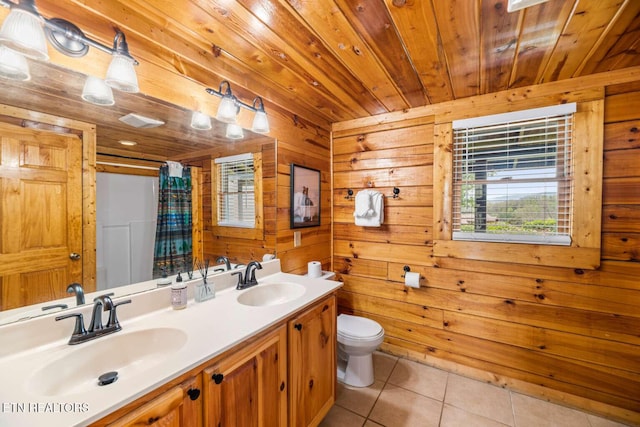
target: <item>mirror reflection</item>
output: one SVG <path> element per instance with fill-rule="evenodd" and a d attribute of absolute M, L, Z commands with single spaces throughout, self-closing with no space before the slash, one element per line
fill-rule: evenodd
<path fill-rule="evenodd" d="M 1 242 L 0 293 L 0 323 L 47 312 L 43 307 L 59 310 L 65 304 L 73 307 L 76 303 L 75 292 L 68 293 L 59 286 L 54 290 L 50 284 L 60 280 L 66 284 L 81 283 L 88 302 L 93 292 L 108 290 L 112 291 L 137 292 L 155 287 L 159 269 L 153 267 L 158 202 L 159 168 L 168 161 L 178 162 L 195 172 L 194 217 L 193 256 L 209 260 L 214 271 L 219 256 L 226 256 L 236 265 L 263 256 L 245 245 L 246 256 L 233 251 L 226 240 L 235 238 L 234 233 L 227 231 L 216 234 L 218 227 L 212 224 L 211 185 L 212 163 L 215 158 L 250 152 L 261 153 L 263 164 L 275 164 L 275 141 L 270 137 L 245 130 L 243 139 L 231 141 L 226 137 L 227 126 L 210 118 L 211 129 L 206 119 L 182 108 L 144 95 L 114 91 L 114 106 L 99 106 L 83 101 L 81 96 L 86 76 L 46 63 L 29 60 L 32 80 L 21 82 L 3 79 L 0 95 L 3 150 L 15 153 L 14 164 L 8 165 L 6 155 L 0 163 L 0 180 L 9 183 L 9 170 L 29 163 L 39 176 L 50 170 L 54 180 L 64 175 L 66 182 L 41 184 L 63 188 L 74 182 L 76 190 L 62 191 L 60 198 L 42 197 L 42 187 L 28 192 L 24 211 L 18 211 L 9 198 L 8 183 L 3 187 L 1 198 L 5 213 L 10 204 L 20 223 L 3 225 L 3 230 L 12 229 L 3 236 L 45 250 L 38 255 L 5 254 L 5 249 L 12 247 L 5 241 Z M 61 250 L 56 243 L 39 240 L 46 228 L 60 230 L 62 241 L 72 237 L 78 241 Z M 80 151 L 69 154 L 66 147 L 76 147 L 86 142 L 88 133 L 83 126 L 94 127 L 95 137 L 94 151 Z M 70 267 L 66 270 L 58 269 L 48 260 L 59 255 Z M 38 112 L 65 119 L 64 125 L 42 119 Z M 264 253 L 264 231 L 251 236 Z M 168 270 L 169 275 L 175 274 L 185 262 L 185 257 Z M 133 114 L 133 120 L 144 123 L 136 127 L 120 119 Z M 87 164 L 91 164 L 95 155 L 95 173 L 87 173 Z M 148 125 L 148 119 L 163 123 L 155 128 Z M 203 228 L 206 229 L 207 248 L 203 248 Z M 86 231 L 86 224 L 91 224 L 94 238 Z M 11 285 L 18 284 L 19 292 L 11 292 Z M 119 288 L 140 281 L 140 286 Z M 17 114 L 13 106 L 28 112 Z M 10 184 L 25 187 L 25 181 Z M 61 173 L 69 164 L 75 167 Z"/>

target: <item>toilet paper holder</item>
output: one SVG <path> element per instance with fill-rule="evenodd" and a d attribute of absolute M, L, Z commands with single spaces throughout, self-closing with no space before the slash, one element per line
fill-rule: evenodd
<path fill-rule="evenodd" d="M 404 272 L 406 273 L 411 271 L 410 266 L 406 265 L 403 268 Z M 402 274 L 401 277 L 404 278 L 405 278 L 405 274 Z"/>

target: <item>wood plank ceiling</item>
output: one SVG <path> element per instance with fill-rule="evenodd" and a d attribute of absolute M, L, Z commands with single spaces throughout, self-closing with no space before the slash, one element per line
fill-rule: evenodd
<path fill-rule="evenodd" d="M 142 63 L 140 69 L 153 67 L 154 73 L 141 74 L 141 93 L 159 93 L 158 81 L 187 82 L 179 86 L 194 93 L 166 93 L 165 99 L 187 109 L 201 106 L 205 87 L 217 87 L 220 81 L 229 80 L 236 96 L 248 103 L 257 95 L 264 97 L 266 110 L 289 117 L 293 115 L 326 128 L 332 123 L 513 88 L 640 65 L 640 0 L 553 0 L 513 13 L 508 12 L 505 0 L 182 0 L 35 0 L 44 17 L 62 17 L 76 24 L 90 37 L 111 46 L 115 26 L 125 31 L 131 54 Z M 74 58 L 74 71 L 90 72 Z M 196 100 L 189 106 L 184 100 Z"/>

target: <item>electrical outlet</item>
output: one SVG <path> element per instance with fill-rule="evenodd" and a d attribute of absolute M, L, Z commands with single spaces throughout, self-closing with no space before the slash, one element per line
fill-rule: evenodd
<path fill-rule="evenodd" d="M 301 245 L 301 232 L 299 231 L 295 231 L 294 234 L 294 247 L 297 247 Z"/>

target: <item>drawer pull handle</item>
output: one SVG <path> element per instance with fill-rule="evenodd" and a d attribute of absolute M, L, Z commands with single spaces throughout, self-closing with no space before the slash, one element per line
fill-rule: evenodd
<path fill-rule="evenodd" d="M 200 395 L 200 390 L 196 388 L 192 388 L 188 390 L 187 393 L 191 400 L 193 401 L 197 400 Z"/>
<path fill-rule="evenodd" d="M 298 323 L 294 325 L 294 328 L 298 330 L 299 331 L 303 330 L 302 329 L 302 324 L 300 323 Z"/>
<path fill-rule="evenodd" d="M 213 374 L 212 377 L 213 381 L 217 384 L 219 384 L 223 381 L 224 377 L 224 375 L 219 373 L 215 373 L 217 374 Z"/>

